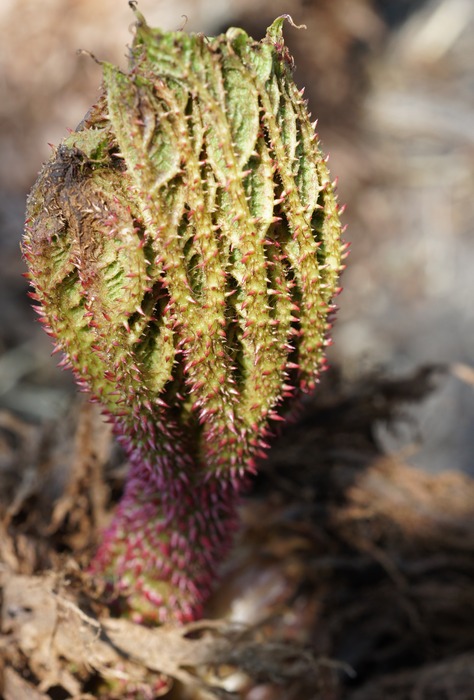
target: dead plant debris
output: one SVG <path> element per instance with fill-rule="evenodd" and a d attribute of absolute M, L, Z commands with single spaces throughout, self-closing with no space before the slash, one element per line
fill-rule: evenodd
<path fill-rule="evenodd" d="M 375 425 L 398 418 L 407 402 L 420 401 L 443 377 L 443 368 L 431 366 L 399 381 L 373 376 L 349 388 L 334 375 L 326 376 L 316 397 L 302 407 L 299 417 L 285 428 L 241 504 L 242 528 L 204 620 L 181 627 L 147 628 L 117 617 L 86 574 L 87 563 L 121 491 L 126 465 L 96 407 L 80 401 L 59 425 L 29 424 L 7 412 L 0 416 L 0 584 L 2 597 L 0 651 L 1 694 L 7 700 L 157 698 L 271 700 L 467 700 L 474 697 L 474 482 L 463 474 L 447 471 L 436 477 L 411 468 L 398 457 L 383 455 L 377 444 Z"/>

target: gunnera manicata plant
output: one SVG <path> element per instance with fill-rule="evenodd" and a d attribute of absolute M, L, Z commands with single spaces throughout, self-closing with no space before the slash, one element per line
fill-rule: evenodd
<path fill-rule="evenodd" d="M 187 621 L 198 617 L 215 581 L 217 567 L 230 544 L 237 523 L 236 508 L 244 480 L 265 453 L 273 421 L 281 421 L 300 395 L 313 389 L 322 368 L 341 263 L 341 230 L 335 194 L 305 103 L 292 78 L 293 61 L 283 41 L 284 16 L 277 18 L 259 43 L 236 27 L 217 37 L 152 29 L 135 9 L 137 20 L 128 73 L 104 62 L 102 95 L 73 134 L 67 137 L 44 166 L 29 196 L 23 250 L 42 322 L 72 367 L 80 387 L 102 404 L 131 463 L 122 500 L 89 569 L 103 580 L 132 617 L 140 621 Z"/>

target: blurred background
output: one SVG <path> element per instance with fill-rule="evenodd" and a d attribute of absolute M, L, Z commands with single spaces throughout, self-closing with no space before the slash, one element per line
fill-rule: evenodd
<path fill-rule="evenodd" d="M 474 259 L 474 3 L 470 0 L 173 0 L 140 0 L 139 7 L 151 25 L 214 34 L 237 24 L 259 39 L 276 15 L 290 12 L 296 24 L 306 24 L 307 30 L 286 27 L 286 40 L 296 60 L 296 82 L 304 87 L 334 177 L 338 179 L 339 200 L 348 205 L 344 217 L 352 250 L 342 282 L 343 290 L 330 360 L 347 382 L 358 381 L 371 371 L 398 375 L 425 364 L 447 363 L 450 369 L 436 392 L 423 405 L 408 409 L 396 432 L 380 425 L 379 438 L 388 450 L 409 452 L 411 461 L 433 472 L 456 467 L 474 474 L 474 380 L 474 272 L 470 270 Z M 134 17 L 125 0 L 0 0 L 0 408 L 33 420 L 55 421 L 63 414 L 75 392 L 70 375 L 59 371 L 49 342 L 31 311 L 19 248 L 26 196 L 43 161 L 49 157 L 50 143 L 58 144 L 69 128 L 74 129 L 100 92 L 101 68 L 78 48 L 125 67 Z"/>

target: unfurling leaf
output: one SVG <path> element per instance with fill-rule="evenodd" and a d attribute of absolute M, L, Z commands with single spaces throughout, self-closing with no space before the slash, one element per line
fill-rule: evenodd
<path fill-rule="evenodd" d="M 236 28 L 215 38 L 151 29 L 139 13 L 128 74 L 104 63 L 104 93 L 74 134 L 67 138 L 44 167 L 30 195 L 23 250 L 49 331 L 70 360 L 80 384 L 104 405 L 130 458 L 130 471 L 123 500 L 90 568 L 95 574 L 106 576 L 114 593 L 138 619 L 190 619 L 199 614 L 236 523 L 235 507 L 243 480 L 264 450 L 270 423 L 281 418 L 300 393 L 313 388 L 323 364 L 333 298 L 341 265 L 340 225 L 334 190 L 304 102 L 293 81 L 290 58 L 282 37 L 283 17 L 276 20 L 261 43 Z"/>

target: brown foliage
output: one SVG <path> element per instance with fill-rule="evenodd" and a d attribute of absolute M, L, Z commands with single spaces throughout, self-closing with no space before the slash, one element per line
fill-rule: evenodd
<path fill-rule="evenodd" d="M 357 387 L 340 387 L 336 378 L 326 378 L 316 400 L 309 403 L 295 422 L 285 428 L 242 505 L 243 527 L 204 621 L 181 627 L 146 628 L 114 617 L 84 569 L 120 489 L 124 467 L 107 428 L 93 406 L 81 403 L 67 430 L 50 430 L 48 439 L 40 428 L 3 415 L 0 435 L 13 446 L 2 471 L 3 517 L 1 548 L 3 694 L 4 698 L 109 698 L 138 697 L 327 700 L 468 698 L 472 688 L 474 661 L 473 517 L 474 485 L 468 477 L 451 471 L 435 477 L 408 467 L 402 459 L 381 455 L 374 438 L 374 426 L 399 414 L 403 402 L 421 399 L 441 371 L 432 367 L 402 381 L 370 378 Z"/>

